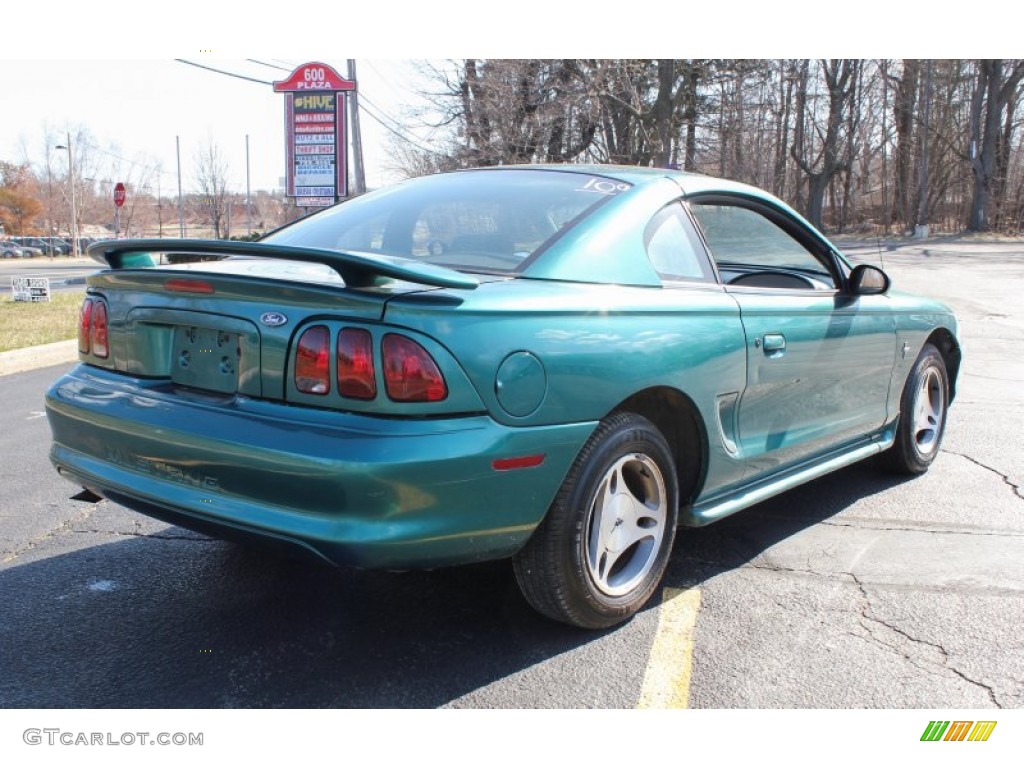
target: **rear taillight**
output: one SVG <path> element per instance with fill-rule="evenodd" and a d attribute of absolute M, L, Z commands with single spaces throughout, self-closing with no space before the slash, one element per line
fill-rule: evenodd
<path fill-rule="evenodd" d="M 90 350 L 90 328 L 94 301 L 90 298 L 86 298 L 81 307 L 78 331 L 78 348 L 81 353 L 88 354 Z"/>
<path fill-rule="evenodd" d="M 295 371 L 295 385 L 300 392 L 308 394 L 324 395 L 330 392 L 330 332 L 326 326 L 318 325 L 307 329 L 299 339 L 296 356 Z"/>
<path fill-rule="evenodd" d="M 108 338 L 108 318 L 106 304 L 101 301 L 95 301 L 92 311 L 90 341 L 91 339 L 92 354 L 96 357 L 107 359 L 109 353 Z"/>
<path fill-rule="evenodd" d="M 383 337 L 382 346 L 384 377 L 388 396 L 393 400 L 403 402 L 434 402 L 444 400 L 447 396 L 447 385 L 434 360 L 422 346 L 407 337 L 394 334 L 388 334 Z"/>
<path fill-rule="evenodd" d="M 337 372 L 339 392 L 343 397 L 366 400 L 374 399 L 377 393 L 376 386 L 372 335 L 364 329 L 346 328 L 339 332 L 337 348 Z"/>
<path fill-rule="evenodd" d="M 80 352 L 84 354 L 91 354 L 96 357 L 104 359 L 109 356 L 108 329 L 108 316 L 106 304 L 101 300 L 92 298 L 85 298 L 81 310 L 78 331 L 78 347 Z"/>

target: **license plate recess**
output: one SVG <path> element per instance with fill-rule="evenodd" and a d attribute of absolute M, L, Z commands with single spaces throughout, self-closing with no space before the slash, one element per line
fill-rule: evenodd
<path fill-rule="evenodd" d="M 238 387 L 238 375 L 241 353 L 238 333 L 195 326 L 175 326 L 171 377 L 173 382 L 180 385 L 222 393 L 235 393 Z"/>

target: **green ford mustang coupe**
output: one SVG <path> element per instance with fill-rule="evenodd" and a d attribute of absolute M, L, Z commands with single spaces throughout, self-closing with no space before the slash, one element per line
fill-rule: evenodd
<path fill-rule="evenodd" d="M 606 627 L 634 615 L 654 592 L 669 559 L 677 526 L 701 526 L 870 455 L 900 473 L 922 473 L 936 459 L 960 362 L 956 320 L 947 306 L 891 290 L 889 278 L 875 266 L 851 266 L 822 235 L 782 202 L 750 186 L 674 171 L 598 166 L 523 166 L 455 172 L 416 179 L 357 198 L 286 226 L 256 243 L 186 240 L 126 240 L 95 243 L 89 253 L 110 267 L 89 277 L 79 330 L 80 363 L 47 393 L 54 465 L 72 482 L 142 513 L 212 535 L 274 543 L 340 565 L 408 570 L 511 557 L 525 599 L 547 616 L 582 627 Z"/>

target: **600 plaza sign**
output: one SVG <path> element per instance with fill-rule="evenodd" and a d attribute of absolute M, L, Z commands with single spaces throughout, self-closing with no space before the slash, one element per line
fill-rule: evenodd
<path fill-rule="evenodd" d="M 286 166 L 286 194 L 293 197 L 299 206 L 324 206 L 348 195 L 347 180 L 347 147 L 346 92 L 355 90 L 355 82 L 345 79 L 328 65 L 314 62 L 299 66 L 286 80 L 274 82 L 274 92 L 285 92 Z"/>

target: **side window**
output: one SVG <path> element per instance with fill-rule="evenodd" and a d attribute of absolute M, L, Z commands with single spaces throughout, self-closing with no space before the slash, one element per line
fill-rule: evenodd
<path fill-rule="evenodd" d="M 648 257 L 655 270 L 663 280 L 708 281 L 714 279 L 710 267 L 703 255 L 703 247 L 696 239 L 681 204 L 675 203 L 664 208 L 653 218 L 646 228 L 644 238 Z"/>
<path fill-rule="evenodd" d="M 734 285 L 769 288 L 814 289 L 826 290 L 835 288 L 834 281 L 826 265 L 795 238 L 759 211 L 737 205 L 692 202 L 689 207 L 700 225 L 711 253 L 724 282 Z"/>

